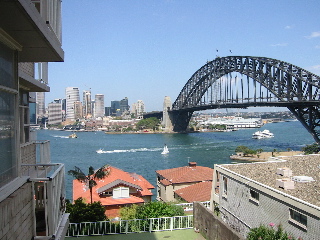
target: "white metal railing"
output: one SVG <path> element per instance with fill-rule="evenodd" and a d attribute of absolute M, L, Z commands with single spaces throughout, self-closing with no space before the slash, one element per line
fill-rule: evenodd
<path fill-rule="evenodd" d="M 189 215 L 187 216 L 183 216 L 165 217 L 159 218 L 139 219 L 127 220 L 111 221 L 91 222 L 73 223 L 69 223 L 69 227 L 66 236 L 69 237 L 76 237 L 94 235 L 120 234 L 136 233 L 141 232 L 169 231 L 176 230 L 189 229 L 193 228 L 193 215 Z"/>
<path fill-rule="evenodd" d="M 37 154 L 36 163 L 43 164 L 49 164 L 51 162 L 50 153 L 50 141 L 48 140 L 38 140 L 33 142 L 36 144 L 37 150 Z"/>
<path fill-rule="evenodd" d="M 190 211 L 194 210 L 193 209 L 193 203 L 182 203 L 180 204 L 175 204 L 178 206 L 182 206 L 185 212 Z M 201 202 L 205 207 L 210 208 L 210 201 L 204 201 L 206 202 Z"/>
<path fill-rule="evenodd" d="M 39 232 L 45 232 L 45 236 L 50 236 L 55 235 L 63 218 L 65 211 L 65 188 L 64 179 L 65 175 L 64 164 L 22 164 L 23 167 L 27 168 L 26 172 L 27 176 L 30 176 L 30 180 L 33 186 L 33 194 L 35 197 L 33 203 L 35 220 L 34 229 L 35 235 L 38 235 Z M 38 229 L 35 227 L 38 226 Z"/>

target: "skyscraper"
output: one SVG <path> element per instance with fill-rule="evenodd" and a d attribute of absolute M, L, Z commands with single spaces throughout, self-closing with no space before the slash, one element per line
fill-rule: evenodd
<path fill-rule="evenodd" d="M 121 114 L 127 111 L 129 111 L 128 98 L 126 97 L 120 101 L 120 112 Z"/>
<path fill-rule="evenodd" d="M 111 101 L 111 116 L 117 116 L 121 115 L 120 112 L 120 101 Z"/>
<path fill-rule="evenodd" d="M 92 116 L 92 112 L 91 95 L 91 90 L 84 90 L 83 93 L 83 114 L 85 118 L 90 118 Z"/>
<path fill-rule="evenodd" d="M 95 112 L 94 116 L 95 118 L 102 117 L 105 115 L 104 102 L 104 95 L 102 94 L 96 94 L 95 97 Z"/>
<path fill-rule="evenodd" d="M 61 124 L 62 120 L 62 105 L 61 100 L 56 100 L 53 102 L 48 104 L 48 124 L 50 125 L 54 125 Z"/>
<path fill-rule="evenodd" d="M 79 89 L 76 87 L 67 87 L 66 90 L 66 118 L 70 120 L 75 120 L 75 116 L 74 103 L 80 101 L 79 93 Z"/>
<path fill-rule="evenodd" d="M 136 118 L 142 118 L 143 116 L 144 111 L 145 113 L 145 106 L 143 101 L 142 100 L 138 100 L 137 103 L 132 104 L 131 113 L 133 113 L 134 114 Z"/>
<path fill-rule="evenodd" d="M 42 118 L 45 114 L 45 92 L 37 92 L 36 95 L 36 114 L 37 119 L 40 118 Z"/>

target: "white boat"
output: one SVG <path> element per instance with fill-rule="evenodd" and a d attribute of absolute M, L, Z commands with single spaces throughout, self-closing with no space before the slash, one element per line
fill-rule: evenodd
<path fill-rule="evenodd" d="M 104 150 L 100 148 L 100 149 L 95 151 L 99 154 L 105 153 L 104 152 L 106 151 L 102 151 Z"/>
<path fill-rule="evenodd" d="M 77 135 L 75 133 L 71 133 L 73 134 L 69 135 L 69 138 L 77 138 Z"/>
<path fill-rule="evenodd" d="M 264 129 L 266 130 L 260 131 L 255 132 L 252 136 L 252 138 L 257 139 L 271 138 L 274 137 L 274 134 L 270 132 L 271 131 Z"/>
<path fill-rule="evenodd" d="M 168 148 L 165 143 L 163 150 L 161 154 L 168 154 L 169 152 Z"/>

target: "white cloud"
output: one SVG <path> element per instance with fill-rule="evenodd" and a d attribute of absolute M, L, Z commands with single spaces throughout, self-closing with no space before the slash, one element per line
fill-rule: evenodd
<path fill-rule="evenodd" d="M 309 39 L 313 38 L 320 37 L 320 31 L 316 32 L 312 32 L 309 36 L 304 36 Z"/>
<path fill-rule="evenodd" d="M 296 26 L 294 25 L 289 25 L 285 26 L 285 29 L 292 29 Z"/>
<path fill-rule="evenodd" d="M 275 47 L 284 47 L 288 45 L 288 43 L 279 43 L 277 44 L 273 44 L 270 46 Z"/>

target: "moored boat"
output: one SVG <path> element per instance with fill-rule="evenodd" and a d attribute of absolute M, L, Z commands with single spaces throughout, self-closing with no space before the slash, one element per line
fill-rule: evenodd
<path fill-rule="evenodd" d="M 270 130 L 264 129 L 266 130 L 260 131 L 255 132 L 252 136 L 252 138 L 257 139 L 271 138 L 274 137 L 274 134 L 269 131 Z"/>

